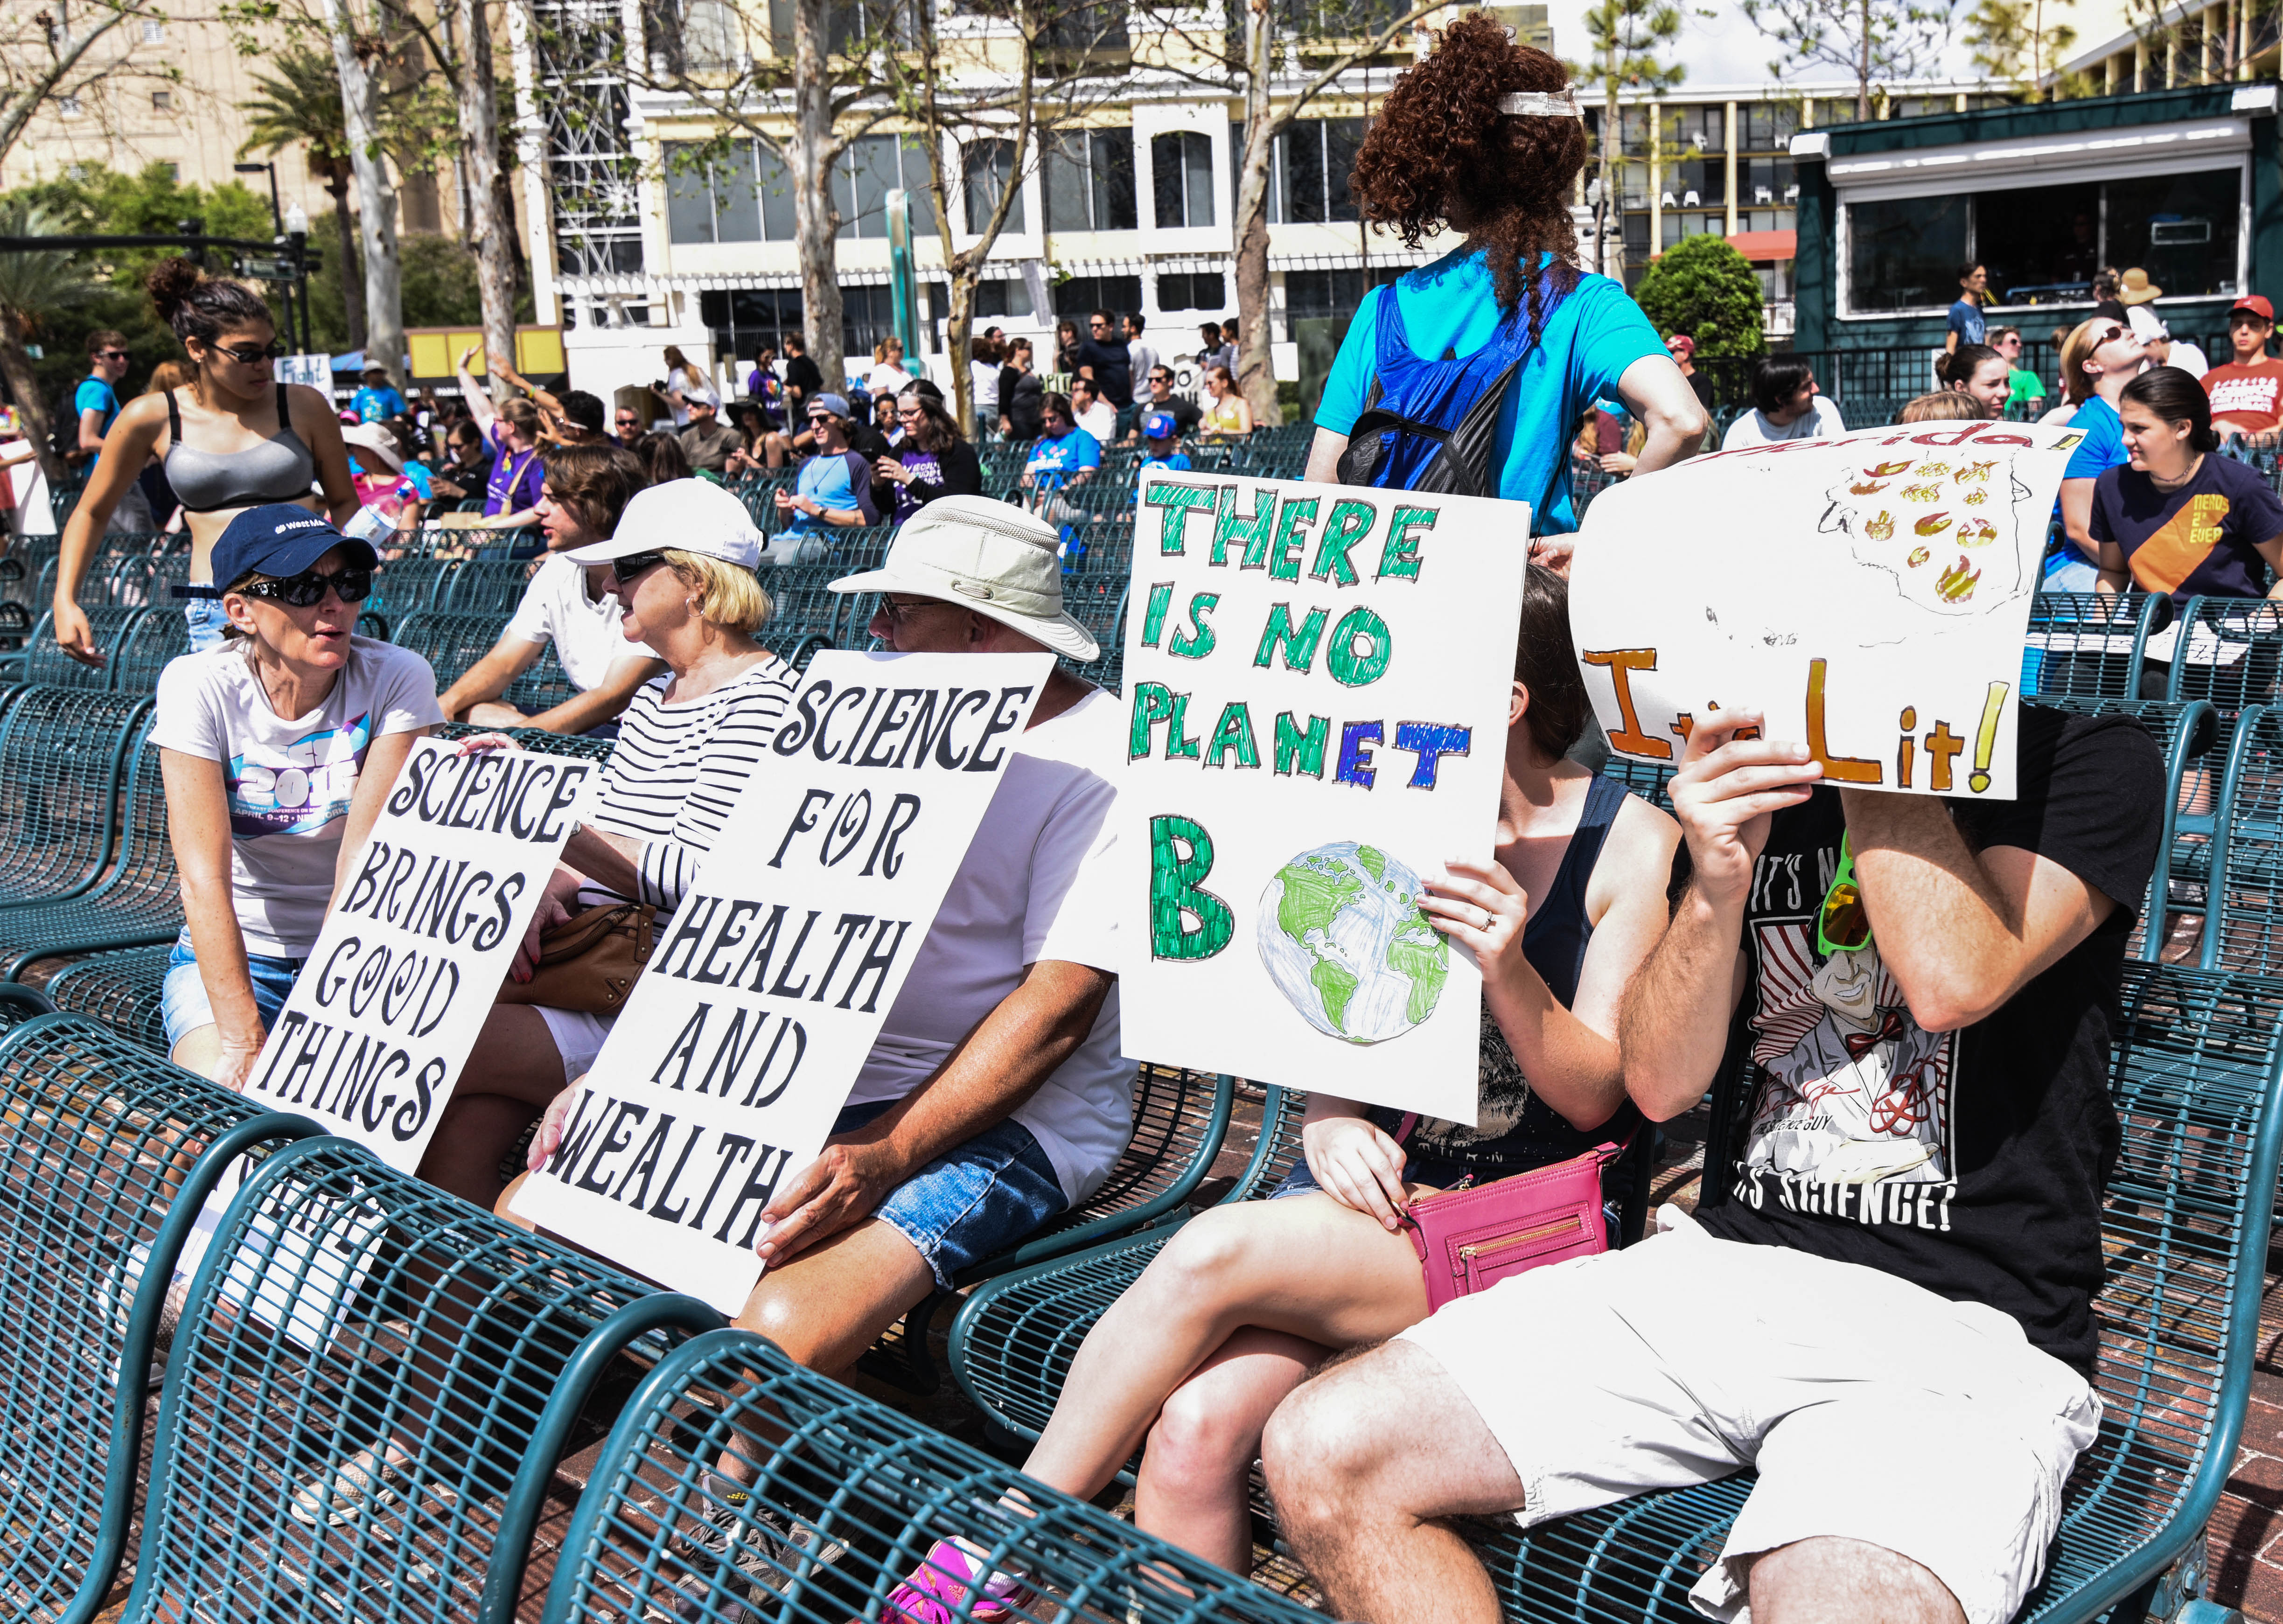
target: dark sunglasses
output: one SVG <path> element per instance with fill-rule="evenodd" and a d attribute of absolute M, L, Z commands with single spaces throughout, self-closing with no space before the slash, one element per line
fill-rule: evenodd
<path fill-rule="evenodd" d="M 2112 326 L 2103 331 L 2096 342 L 2095 347 L 2099 347 L 2124 337 L 2130 330 L 2124 327 Z"/>
<path fill-rule="evenodd" d="M 125 360 L 132 359 L 130 352 L 123 349 L 106 349 L 97 353 L 97 358 L 106 360 L 112 359 Z"/>
<path fill-rule="evenodd" d="M 210 351 L 244 365 L 251 365 L 284 357 L 289 353 L 284 345 L 274 341 L 267 346 L 209 345 Z"/>
<path fill-rule="evenodd" d="M 250 584 L 234 589 L 245 595 L 272 600 L 290 608 L 305 609 L 318 606 L 330 588 L 345 604 L 361 602 L 370 594 L 374 571 L 370 568 L 349 568 L 328 575 L 309 571 L 288 578 Z"/>
<path fill-rule="evenodd" d="M 661 550 L 627 555 L 612 561 L 613 572 L 621 585 L 629 582 L 635 577 L 666 562 L 666 553 Z"/>

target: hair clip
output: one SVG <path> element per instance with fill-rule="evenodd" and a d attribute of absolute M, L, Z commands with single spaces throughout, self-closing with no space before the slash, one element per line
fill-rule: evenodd
<path fill-rule="evenodd" d="M 1500 110 L 1504 115 L 1583 118 L 1572 91 L 1565 89 L 1556 93 L 1531 92 L 1508 94 L 1500 99 Z"/>

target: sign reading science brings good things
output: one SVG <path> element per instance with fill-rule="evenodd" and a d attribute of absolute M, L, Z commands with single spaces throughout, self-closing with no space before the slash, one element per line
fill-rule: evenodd
<path fill-rule="evenodd" d="M 1124 657 L 1130 758 L 1119 803 L 1137 857 L 1122 890 L 1149 954 L 1129 964 L 1120 986 L 1126 1053 L 1473 1123 L 1477 1115 L 1480 973 L 1414 906 L 1419 890 L 1453 858 L 1492 860 L 1530 517 L 1518 503 L 1157 471 L 1141 493 Z"/>

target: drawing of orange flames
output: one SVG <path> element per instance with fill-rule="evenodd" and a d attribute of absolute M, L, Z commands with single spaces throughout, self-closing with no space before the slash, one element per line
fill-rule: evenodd
<path fill-rule="evenodd" d="M 1894 533 L 1894 522 L 1890 514 L 1883 510 L 1875 517 L 1867 522 L 1864 530 L 1870 540 L 1882 541 L 1890 539 Z"/>
<path fill-rule="evenodd" d="M 1980 569 L 1969 570 L 1967 559 L 1961 554 L 1956 565 L 1938 575 L 1936 587 L 1937 594 L 1947 602 L 1963 603 L 1970 600 L 1982 575 Z"/>

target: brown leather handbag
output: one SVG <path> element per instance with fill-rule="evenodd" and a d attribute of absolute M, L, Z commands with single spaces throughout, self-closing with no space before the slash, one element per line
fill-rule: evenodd
<path fill-rule="evenodd" d="M 628 902 L 589 908 L 542 933 L 535 974 L 527 983 L 504 978 L 495 1001 L 611 1015 L 620 1010 L 654 948 L 655 910 L 649 905 Z"/>

